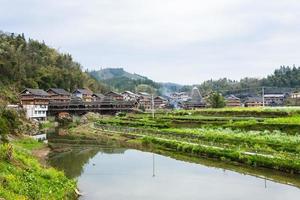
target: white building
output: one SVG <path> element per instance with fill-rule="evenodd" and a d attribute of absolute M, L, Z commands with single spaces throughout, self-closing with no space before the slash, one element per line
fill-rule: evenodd
<path fill-rule="evenodd" d="M 43 90 L 39 89 L 34 89 L 28 88 L 24 90 L 20 93 L 21 104 L 24 110 L 25 108 L 26 113 L 26 117 L 30 119 L 43 120 L 47 119 L 47 115 L 49 100 L 49 94 Z"/>

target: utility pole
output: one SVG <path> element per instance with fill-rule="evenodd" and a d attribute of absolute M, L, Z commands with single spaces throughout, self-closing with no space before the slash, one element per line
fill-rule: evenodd
<path fill-rule="evenodd" d="M 154 120 L 155 115 L 154 117 L 154 98 L 152 93 L 152 117 Z"/>
<path fill-rule="evenodd" d="M 153 152 L 153 173 L 152 177 L 155 177 L 155 156 Z"/>
<path fill-rule="evenodd" d="M 262 87 L 262 95 L 263 107 L 265 107 L 265 96 L 264 98 L 265 94 L 265 89 L 266 88 Z"/>
<path fill-rule="evenodd" d="M 266 177 L 264 180 L 265 188 L 267 188 L 267 182 Z"/>

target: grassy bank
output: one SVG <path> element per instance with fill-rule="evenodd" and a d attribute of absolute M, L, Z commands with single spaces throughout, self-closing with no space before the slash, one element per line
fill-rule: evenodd
<path fill-rule="evenodd" d="M 39 200 L 42 199 L 75 199 L 75 192 L 76 185 L 75 181 L 69 179 L 62 173 L 53 168 L 47 168 L 41 165 L 31 153 L 33 151 L 44 147 L 42 143 L 27 138 L 15 141 L 11 144 L 0 144 L 0 197 L 1 197 L 7 200 L 35 199 Z"/>

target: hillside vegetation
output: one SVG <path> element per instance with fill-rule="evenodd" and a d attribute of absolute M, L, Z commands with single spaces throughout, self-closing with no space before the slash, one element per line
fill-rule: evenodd
<path fill-rule="evenodd" d="M 63 88 L 69 91 L 71 91 L 76 88 L 86 87 L 96 91 L 101 91 L 105 90 L 104 85 L 94 79 L 87 73 L 83 72 L 79 63 L 75 62 L 70 54 L 61 53 L 41 42 L 31 39 L 26 40 L 23 34 L 4 33 L 0 31 L 0 98 L 12 102 L 17 101 L 16 96 L 25 87 L 46 89 L 53 87 Z"/>
<path fill-rule="evenodd" d="M 71 199 L 76 199 L 75 192 L 76 186 L 76 182 L 67 178 L 63 172 L 58 171 L 53 168 L 46 168 L 42 166 L 38 162 L 30 153 L 33 150 L 41 148 L 43 144 L 31 139 L 24 139 L 12 144 L 0 144 L 0 167 L 1 171 L 0 176 L 0 199 L 3 198 L 7 200 L 30 200 Z"/>
<path fill-rule="evenodd" d="M 146 85 L 154 90 L 156 90 L 160 88 L 160 84 L 157 83 L 153 81 L 148 78 L 134 73 L 134 74 L 127 72 L 122 68 L 106 68 L 98 71 L 91 71 L 90 74 L 92 76 L 96 79 L 105 83 L 110 86 L 114 89 L 120 91 L 120 92 L 128 90 L 133 91 L 137 91 L 137 88 L 141 85 Z"/>
<path fill-rule="evenodd" d="M 286 66 L 282 66 L 277 69 L 271 74 L 265 78 L 262 79 L 256 78 L 245 77 L 238 81 L 234 80 L 231 80 L 227 78 L 223 78 L 216 80 L 209 80 L 205 81 L 198 86 L 203 94 L 208 94 L 213 91 L 218 91 L 225 95 L 231 94 L 235 94 L 240 97 L 244 97 L 249 95 L 261 95 L 261 87 L 266 87 L 265 90 L 266 93 L 272 93 L 296 91 L 300 91 L 300 67 L 292 66 L 294 67 Z M 190 91 L 191 87 L 185 87 L 181 90 Z"/>

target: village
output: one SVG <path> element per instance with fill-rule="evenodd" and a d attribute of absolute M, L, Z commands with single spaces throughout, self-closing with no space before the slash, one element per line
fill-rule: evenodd
<path fill-rule="evenodd" d="M 190 93 L 186 92 L 177 92 L 173 93 L 168 96 L 155 96 L 146 92 L 139 92 L 135 93 L 130 91 L 125 91 L 121 93 L 111 91 L 104 94 L 100 93 L 96 93 L 88 89 L 76 89 L 71 93 L 61 88 L 51 88 L 47 90 L 27 88 L 20 93 L 20 105 L 8 105 L 17 109 L 24 109 L 26 113 L 26 118 L 42 121 L 47 119 L 47 116 L 53 116 L 68 114 L 83 114 L 87 112 L 98 112 L 106 114 L 114 114 L 123 111 L 127 112 L 134 111 L 146 112 L 151 111 L 154 109 L 185 109 L 187 110 L 211 107 L 208 100 L 209 97 L 203 97 L 197 87 L 194 87 Z M 225 107 L 243 107 L 284 106 L 287 101 L 299 102 L 300 98 L 300 92 L 293 92 L 295 93 L 276 94 L 264 94 L 260 96 L 250 96 L 242 99 L 232 94 L 232 95 L 225 96 Z"/>

